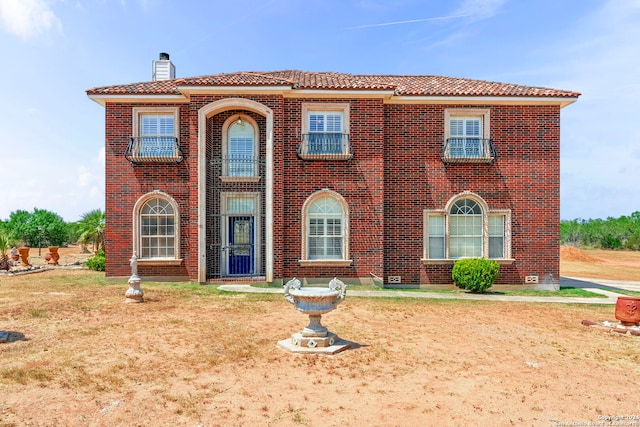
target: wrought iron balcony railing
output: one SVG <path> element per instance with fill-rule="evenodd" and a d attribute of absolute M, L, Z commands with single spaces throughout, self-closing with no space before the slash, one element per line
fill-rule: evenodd
<path fill-rule="evenodd" d="M 132 137 L 125 153 L 125 158 L 133 163 L 142 163 L 146 162 L 161 163 L 181 162 L 184 158 L 179 146 L 178 139 L 174 137 L 158 136 L 145 136 L 143 137 Z"/>
<path fill-rule="evenodd" d="M 353 156 L 348 134 L 334 133 L 310 133 L 308 134 L 303 134 L 301 143 L 297 149 L 297 153 L 300 158 L 306 160 L 350 160 Z"/>
<path fill-rule="evenodd" d="M 454 138 L 448 138 L 445 143 L 441 153 L 441 159 L 445 164 L 460 163 L 484 163 L 491 164 L 497 159 L 497 153 L 494 145 L 491 139 L 487 139 L 470 137 L 456 137 Z"/>

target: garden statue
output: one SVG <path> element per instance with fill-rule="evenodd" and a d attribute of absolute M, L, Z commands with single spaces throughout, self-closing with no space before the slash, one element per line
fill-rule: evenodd
<path fill-rule="evenodd" d="M 135 250 L 132 257 L 130 260 L 132 274 L 128 281 L 129 285 L 129 289 L 125 293 L 126 298 L 125 302 L 130 303 L 139 303 L 143 302 L 143 292 L 140 287 L 141 279 L 138 275 L 137 270 L 137 256 Z"/>

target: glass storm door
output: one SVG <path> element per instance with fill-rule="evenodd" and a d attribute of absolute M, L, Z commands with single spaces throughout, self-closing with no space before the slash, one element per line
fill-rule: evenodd
<path fill-rule="evenodd" d="M 249 275 L 254 273 L 254 216 L 230 216 L 228 222 L 229 226 L 228 235 L 228 271 L 230 275 Z"/>

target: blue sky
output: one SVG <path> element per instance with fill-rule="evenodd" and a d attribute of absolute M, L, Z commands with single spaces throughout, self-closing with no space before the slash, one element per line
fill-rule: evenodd
<path fill-rule="evenodd" d="M 566 89 L 583 93 L 578 102 L 562 110 L 561 218 L 565 219 L 618 217 L 640 210 L 640 125 L 636 110 L 640 96 L 640 0 L 461 0 L 439 1 L 409 0 L 246 0 L 242 2 L 179 0 L 0 0 L 0 174 L 3 184 L 0 194 L 0 219 L 7 219 L 12 211 L 38 208 L 56 212 L 67 221 L 77 221 L 85 211 L 104 207 L 104 108 L 86 98 L 86 88 L 151 80 L 151 64 L 161 51 L 170 53 L 178 78 L 236 71 L 265 71 L 292 69 L 369 74 L 409 74 L 442 75 Z"/>

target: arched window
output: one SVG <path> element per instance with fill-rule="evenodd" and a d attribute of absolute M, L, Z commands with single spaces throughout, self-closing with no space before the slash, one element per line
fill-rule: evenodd
<path fill-rule="evenodd" d="M 134 234 L 134 247 L 140 260 L 174 260 L 179 258 L 179 219 L 177 205 L 173 199 L 164 193 L 157 191 L 144 196 L 138 200 L 134 209 L 134 219 L 135 223 Z"/>
<path fill-rule="evenodd" d="M 449 212 L 450 217 L 449 221 L 450 229 L 449 252 L 450 258 L 474 257 L 482 257 L 483 229 L 483 212 L 479 204 L 473 200 L 469 199 L 462 199 L 455 202 L 452 206 Z"/>
<path fill-rule="evenodd" d="M 303 208 L 303 232 L 305 244 L 303 246 L 303 260 L 314 262 L 320 262 L 347 261 L 349 266 L 348 253 L 348 208 L 343 198 L 338 194 L 329 190 L 323 190 L 316 193 L 307 199 Z"/>
<path fill-rule="evenodd" d="M 480 257 L 506 260 L 511 258 L 510 235 L 511 214 L 509 210 L 491 210 L 482 198 L 470 192 L 465 192 L 451 199 L 444 210 L 425 210 L 424 215 L 425 238 L 424 255 L 425 260 L 450 260 L 468 257 Z"/>
<path fill-rule="evenodd" d="M 251 118 L 243 114 L 236 114 L 228 119 L 223 127 L 224 131 L 223 138 L 225 142 L 223 149 L 223 157 L 225 157 L 225 166 L 223 174 L 228 177 L 241 178 L 253 177 L 258 176 L 256 166 L 257 154 L 258 130 L 257 123 Z"/>

